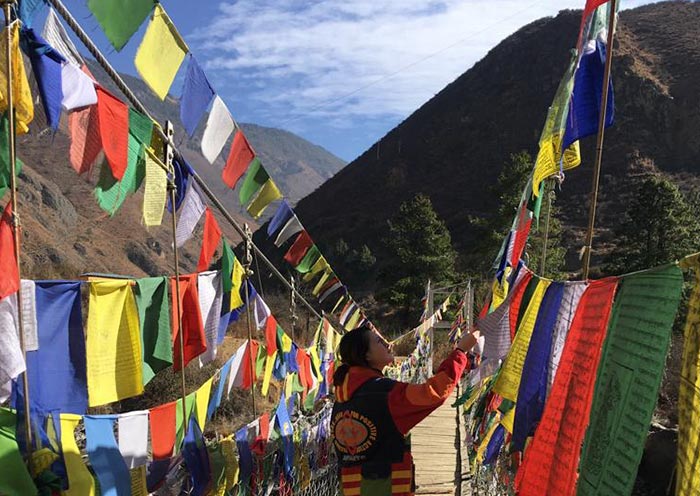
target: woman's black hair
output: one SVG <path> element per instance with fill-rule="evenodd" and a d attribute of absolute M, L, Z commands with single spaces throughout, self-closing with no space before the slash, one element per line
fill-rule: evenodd
<path fill-rule="evenodd" d="M 345 334 L 341 339 L 337 349 L 338 358 L 342 363 L 335 371 L 333 377 L 333 382 L 335 386 L 341 386 L 351 366 L 356 366 L 369 367 L 367 360 L 372 333 L 373 332 L 369 326 L 363 325 Z"/>

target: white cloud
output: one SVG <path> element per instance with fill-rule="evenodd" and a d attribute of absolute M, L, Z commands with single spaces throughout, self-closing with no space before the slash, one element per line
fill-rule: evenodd
<path fill-rule="evenodd" d="M 563 8 L 582 8 L 585 0 L 387 0 L 320 0 L 304 2 L 297 0 L 239 0 L 235 2 L 220 2 L 215 20 L 189 36 L 198 52 L 205 56 L 207 71 L 214 76 L 218 90 L 233 95 L 229 100 L 235 107 L 237 94 L 256 101 L 259 113 L 281 125 L 301 117 L 324 117 L 333 125 L 342 126 L 351 118 L 403 118 L 469 68 L 501 40 L 522 26 L 541 17 L 555 15 Z M 648 2 L 634 0 L 623 4 L 627 8 Z"/>

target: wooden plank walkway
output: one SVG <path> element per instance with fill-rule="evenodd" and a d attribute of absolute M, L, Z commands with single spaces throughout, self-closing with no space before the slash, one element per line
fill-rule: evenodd
<path fill-rule="evenodd" d="M 454 393 L 445 403 L 422 422 L 412 429 L 411 434 L 412 453 L 416 467 L 416 493 L 423 495 L 454 494 L 455 486 L 455 469 L 456 463 L 455 432 L 456 426 L 455 409 L 450 406 L 457 398 Z"/>

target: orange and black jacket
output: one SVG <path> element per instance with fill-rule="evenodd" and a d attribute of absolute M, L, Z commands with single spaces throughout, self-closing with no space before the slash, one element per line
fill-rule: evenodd
<path fill-rule="evenodd" d="M 338 458 L 342 492 L 344 496 L 365 496 L 412 495 L 415 491 L 414 468 L 407 435 L 410 430 L 444 402 L 452 392 L 468 361 L 467 357 L 461 350 L 454 350 L 441 364 L 436 374 L 423 384 L 411 384 L 399 382 L 384 377 L 378 370 L 362 367 L 351 367 L 342 385 L 335 387 L 336 400 L 333 409 L 331 429 Z"/>

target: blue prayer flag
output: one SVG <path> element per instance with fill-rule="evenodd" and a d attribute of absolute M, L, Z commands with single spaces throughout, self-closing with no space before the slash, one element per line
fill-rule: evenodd
<path fill-rule="evenodd" d="M 235 438 L 239 454 L 239 470 L 240 468 L 239 479 L 240 483 L 245 487 L 249 486 L 253 468 L 253 460 L 248 439 L 248 427 L 244 426 L 236 432 Z"/>
<path fill-rule="evenodd" d="M 101 496 L 131 496 L 131 483 L 129 470 L 119 450 L 114 434 L 115 415 L 107 415 L 105 416 L 85 416 L 84 421 L 86 436 L 86 450 L 92 467 L 99 482 Z"/>
<path fill-rule="evenodd" d="M 192 137 L 199 123 L 214 97 L 215 93 L 208 80 L 194 56 L 190 54 L 189 62 L 184 84 L 182 96 L 180 102 L 180 116 L 184 127 L 189 136 Z"/>
<path fill-rule="evenodd" d="M 190 474 L 191 486 L 191 492 L 189 494 L 196 496 L 204 496 L 210 481 L 210 467 L 208 454 L 203 436 L 195 417 L 190 417 L 188 432 L 184 439 L 183 456 L 187 470 Z"/>
<path fill-rule="evenodd" d="M 283 446 L 284 458 L 284 463 L 285 473 L 287 477 L 291 477 L 294 461 L 293 429 L 287 408 L 285 395 L 282 393 L 275 415 L 275 419 L 281 435 L 281 441 Z"/>
<path fill-rule="evenodd" d="M 495 461 L 500 451 L 504 441 L 505 435 L 505 429 L 503 425 L 498 425 L 491 438 L 488 443 L 484 458 L 483 465 L 489 465 Z"/>
<path fill-rule="evenodd" d="M 19 5 L 19 16 L 24 26 L 31 27 L 33 22 L 33 18 L 39 10 L 47 6 L 46 0 L 20 0 Z"/>
<path fill-rule="evenodd" d="M 211 419 L 215 411 L 220 405 L 224 387 L 227 383 L 227 380 L 229 376 L 233 361 L 233 356 L 222 367 L 215 393 L 212 397 L 207 410 L 207 421 Z"/>
<path fill-rule="evenodd" d="M 279 205 L 277 210 L 273 217 L 270 221 L 268 225 L 267 230 L 268 237 L 272 236 L 280 229 L 293 217 L 294 213 L 288 203 L 286 199 L 283 199 Z"/>
<path fill-rule="evenodd" d="M 194 175 L 194 171 L 190 165 L 180 156 L 176 155 L 173 160 L 173 165 L 175 173 L 175 184 L 176 188 L 175 197 L 175 210 L 177 211 L 180 207 L 183 201 L 192 175 Z M 172 207 L 170 201 L 170 195 L 168 195 L 167 204 L 167 208 L 169 212 L 172 212 Z"/>

